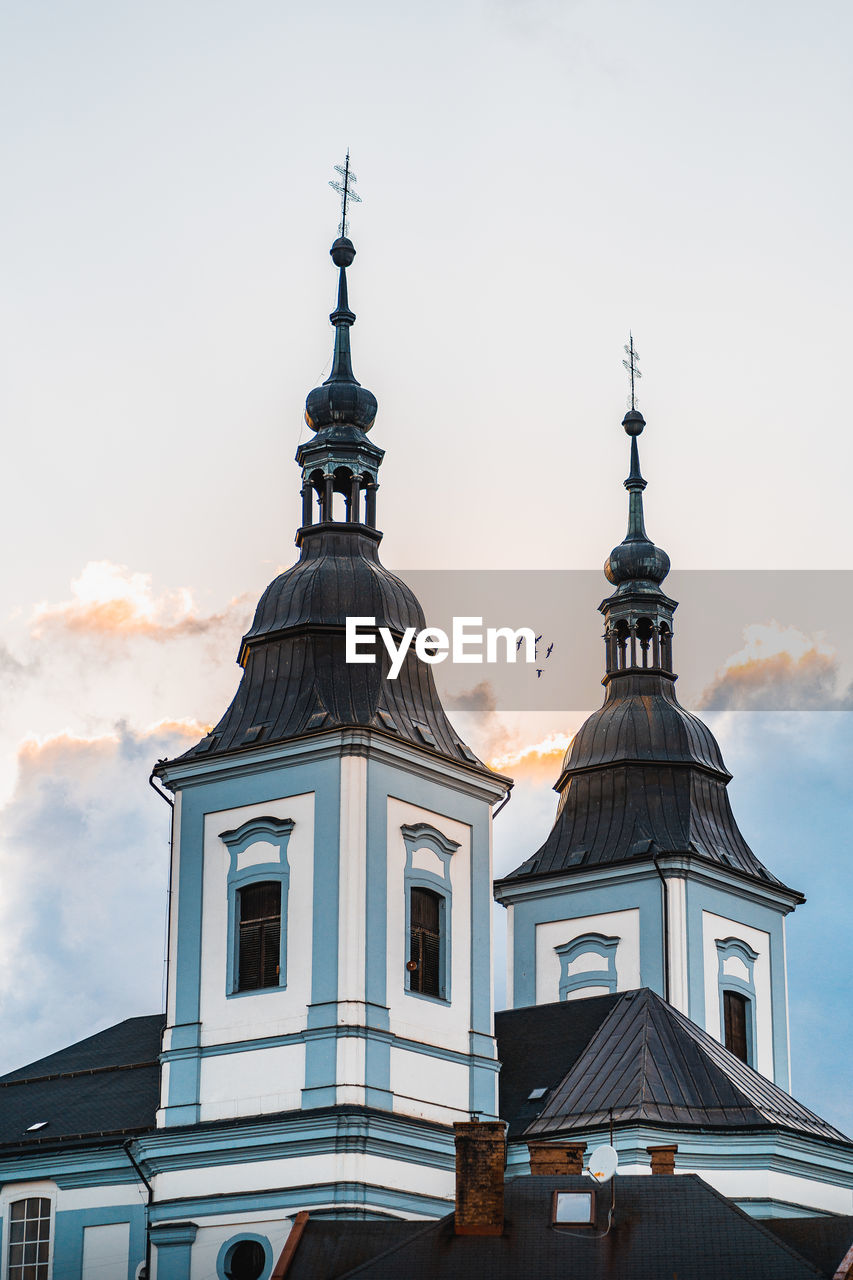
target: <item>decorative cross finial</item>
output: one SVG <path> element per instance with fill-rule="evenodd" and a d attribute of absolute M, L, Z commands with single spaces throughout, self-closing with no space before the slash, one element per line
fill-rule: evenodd
<path fill-rule="evenodd" d="M 632 411 L 636 410 L 635 381 L 642 377 L 639 367 L 639 354 L 634 346 L 632 335 L 629 330 L 629 343 L 623 347 L 628 358 L 622 361 L 624 368 L 629 372 L 630 380 L 630 407 Z"/>
<path fill-rule="evenodd" d="M 354 189 L 354 185 L 357 180 L 356 176 L 350 167 L 349 150 L 347 150 L 345 164 L 344 166 L 338 165 L 334 166 L 335 171 L 341 175 L 342 181 L 330 180 L 329 184 L 341 197 L 342 204 L 341 219 L 339 226 L 339 233 L 341 237 L 347 237 L 348 233 L 347 207 L 349 202 L 361 202 L 361 197 Z"/>

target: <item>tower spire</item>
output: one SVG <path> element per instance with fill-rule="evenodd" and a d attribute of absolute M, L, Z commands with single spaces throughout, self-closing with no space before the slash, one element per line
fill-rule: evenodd
<path fill-rule="evenodd" d="M 639 377 L 638 354 L 629 334 L 629 343 L 624 349 L 628 358 L 622 362 L 630 377 L 630 407 L 621 424 L 631 440 L 629 476 L 623 483 L 629 494 L 628 526 L 625 538 L 610 554 L 604 569 L 605 576 L 617 590 L 600 605 L 606 624 L 606 679 L 619 672 L 647 668 L 672 673 L 671 639 L 672 619 L 676 604 L 663 593 L 660 586 L 670 570 L 669 556 L 650 540 L 644 522 L 643 494 L 647 483 L 640 469 L 638 438 L 646 426 L 645 419 L 636 406 L 636 381 Z"/>
<path fill-rule="evenodd" d="M 378 486 L 377 472 L 384 452 L 366 438 L 378 411 L 375 395 L 360 384 L 353 374 L 350 331 L 357 317 L 349 307 L 347 272 L 357 253 L 347 234 L 349 204 L 362 201 L 353 186 L 356 180 L 347 153 L 345 164 L 334 166 L 341 179 L 328 183 L 341 197 L 340 233 L 329 253 L 339 271 L 337 303 L 329 318 L 335 332 L 332 366 L 329 377 L 307 395 L 304 419 L 316 437 L 300 446 L 296 457 L 302 468 L 302 529 L 297 539 L 313 524 L 339 523 L 343 525 L 375 527 L 375 499 Z M 344 495 L 344 520 L 334 518 L 335 494 Z"/>

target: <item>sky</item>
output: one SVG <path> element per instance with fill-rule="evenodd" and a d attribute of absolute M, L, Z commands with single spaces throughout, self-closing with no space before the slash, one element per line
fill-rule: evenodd
<path fill-rule="evenodd" d="M 339 211 L 328 181 L 349 146 L 362 200 L 350 222 L 358 254 L 350 275 L 355 373 L 381 405 L 372 438 L 387 450 L 378 502 L 385 564 L 414 577 L 438 570 L 591 574 L 625 531 L 624 343 L 631 329 L 640 353 L 648 530 L 686 577 L 675 650 L 686 703 L 705 714 L 722 742 L 737 819 L 759 858 L 809 898 L 790 923 L 788 939 L 794 1093 L 849 1131 L 851 814 L 850 632 L 839 604 L 850 599 L 849 489 L 853 444 L 849 424 L 851 127 L 850 6 L 561 0 L 285 5 L 280 0 L 60 3 L 0 3 L 0 255 L 0 417 L 5 445 L 0 588 L 0 1009 L 3 1071 L 124 1017 L 157 1008 L 161 997 L 169 813 L 146 784 L 154 760 L 184 748 L 219 717 L 237 686 L 237 646 L 264 585 L 293 558 L 305 394 L 329 371 L 335 276 L 328 257 Z M 473 743 L 518 779 L 514 799 L 495 823 L 496 870 L 518 864 L 549 830 L 561 750 L 602 692 L 593 676 L 571 705 L 452 712 Z M 583 605 L 561 660 L 597 670 L 601 618 Z M 742 571 L 774 576 L 774 593 L 743 587 Z"/>

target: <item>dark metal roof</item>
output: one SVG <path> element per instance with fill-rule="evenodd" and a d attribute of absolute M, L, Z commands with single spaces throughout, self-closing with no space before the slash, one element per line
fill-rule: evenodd
<path fill-rule="evenodd" d="M 632 1175 L 616 1177 L 614 1223 L 605 1235 L 612 1187 L 596 1186 L 584 1177 L 518 1177 L 505 1184 L 505 1228 L 500 1237 L 455 1236 L 452 1214 L 409 1235 L 396 1226 L 388 1232 L 402 1236 L 371 1259 L 347 1270 L 338 1269 L 363 1232 L 366 1236 L 374 1224 L 346 1221 L 322 1224 L 321 1231 L 309 1221 L 287 1273 L 287 1280 L 452 1280 L 580 1280 L 662 1280 L 674 1276 L 700 1280 L 807 1280 L 828 1275 L 815 1267 L 693 1174 L 668 1177 Z M 596 1201 L 596 1226 L 590 1230 L 557 1231 L 550 1226 L 554 1191 L 591 1191 Z M 328 1238 L 337 1233 L 343 1241 L 336 1257 L 329 1258 Z"/>
<path fill-rule="evenodd" d="M 429 666 L 419 661 L 411 649 L 396 680 L 387 679 L 389 660 L 382 642 L 376 638 L 376 664 L 348 664 L 345 660 L 345 625 L 347 616 L 375 617 L 377 626 L 388 627 L 397 638 L 406 627 L 424 628 L 423 609 L 408 586 L 381 565 L 378 556 L 379 534 L 364 527 L 329 523 L 300 530 L 301 559 L 271 583 L 260 599 L 252 626 L 243 639 L 240 660 L 246 670 L 233 702 L 210 735 L 181 757 L 216 756 L 248 747 L 289 740 L 309 733 L 342 727 L 368 726 L 496 778 L 459 738 L 443 710 Z"/>
<path fill-rule="evenodd" d="M 37 1146 L 75 1138 L 133 1133 L 153 1129 L 159 1097 L 159 1051 L 164 1018 L 162 1014 L 132 1018 L 0 1078 L 0 1146 Z M 47 1121 L 44 1127 L 27 1133 L 29 1126 Z"/>
<path fill-rule="evenodd" d="M 619 993 L 504 1011 L 495 1013 L 495 1032 L 501 1070 L 499 1074 L 499 1114 L 508 1124 L 508 1137 L 518 1137 L 542 1110 L 544 1103 L 578 1059 L 614 1005 L 623 999 Z M 548 1091 L 543 1099 L 530 1099 L 531 1092 L 543 1088 Z"/>
<path fill-rule="evenodd" d="M 766 1219 L 764 1225 L 777 1237 L 828 1275 L 834 1275 L 848 1251 L 853 1247 L 853 1216 L 832 1215 L 822 1217 L 776 1218 Z"/>
<path fill-rule="evenodd" d="M 547 840 L 533 856 L 503 879 L 507 882 L 544 875 L 571 873 L 654 854 L 692 853 L 771 886 L 784 887 L 749 849 L 734 818 L 726 789 L 730 777 L 711 729 L 677 703 L 671 676 L 657 672 L 625 671 L 609 676 L 605 703 L 584 724 L 568 749 L 557 785 L 560 795 L 557 817 Z"/>
<path fill-rule="evenodd" d="M 547 1035 L 558 1042 L 566 1038 L 570 1063 L 563 1077 L 542 1101 L 538 1117 L 531 1119 L 522 1131 L 529 1137 L 553 1136 L 609 1123 L 611 1115 L 615 1124 L 646 1122 L 673 1127 L 730 1130 L 780 1129 L 851 1146 L 851 1140 L 741 1061 L 690 1020 L 647 988 L 622 993 L 608 1005 L 603 997 L 502 1013 L 496 1019 L 499 1058 L 513 1039 L 527 1039 L 538 1014 L 548 1025 Z M 541 1084 L 535 1064 L 526 1064 L 510 1051 L 503 1069 L 510 1072 L 502 1099 L 517 1100 Z M 582 1052 L 577 1052 L 578 1036 L 572 1024 L 583 1012 L 582 1005 L 592 1006 L 584 1031 L 598 1018 L 598 1023 Z M 501 1112 L 518 1133 L 522 1117 Z M 549 1052 L 556 1058 L 557 1050 L 552 1044 Z"/>

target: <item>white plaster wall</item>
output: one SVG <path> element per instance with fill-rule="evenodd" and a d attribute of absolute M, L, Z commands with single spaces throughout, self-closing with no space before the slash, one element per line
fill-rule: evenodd
<path fill-rule="evenodd" d="M 433 1044 L 467 1053 L 470 1022 L 470 920 L 471 916 L 470 869 L 471 828 L 441 814 L 389 797 L 387 811 L 388 838 L 387 923 L 387 997 L 392 1031 L 399 1036 Z M 401 827 L 425 822 L 459 845 L 450 860 L 450 878 L 452 894 L 450 1002 L 424 999 L 405 990 L 406 963 L 408 958 L 404 881 L 406 850 Z M 467 1084 L 463 1106 L 467 1106 Z"/>
<path fill-rule="evenodd" d="M 305 1069 L 305 1045 L 297 1044 L 265 1048 L 205 1057 L 201 1061 L 200 1084 L 201 1121 L 297 1109 L 300 1105 Z"/>
<path fill-rule="evenodd" d="M 155 1188 L 157 1199 L 227 1195 L 279 1189 L 283 1187 L 306 1187 L 305 1208 L 312 1207 L 310 1187 L 325 1183 L 348 1182 L 399 1188 L 453 1201 L 455 1191 L 455 1174 L 453 1169 L 436 1169 L 415 1161 L 403 1161 L 356 1151 L 220 1164 L 172 1171 L 156 1175 Z"/>
<path fill-rule="evenodd" d="M 129 1263 L 129 1250 L 130 1228 L 129 1223 L 110 1224 L 87 1226 L 83 1230 L 82 1275 L 87 1280 L 114 1280 L 118 1277 L 126 1276 Z"/>
<path fill-rule="evenodd" d="M 355 1006 L 346 1012 L 347 1020 L 357 1023 L 364 1023 L 366 919 L 366 866 L 367 848 L 366 815 L 367 759 L 362 756 L 343 756 L 341 760 L 338 954 L 338 983 L 339 999 Z"/>
<path fill-rule="evenodd" d="M 390 1056 L 390 1075 L 391 1089 L 394 1094 L 394 1110 L 402 1114 L 433 1120 L 446 1125 L 469 1118 L 469 1076 L 467 1066 L 421 1053 L 392 1048 Z"/>
<path fill-rule="evenodd" d="M 756 1069 L 772 1080 L 774 1072 L 773 1051 L 773 1017 L 770 966 L 770 934 L 739 922 L 703 910 L 703 948 L 705 1003 L 705 1030 L 722 1044 L 723 1039 L 718 978 L 719 959 L 715 941 L 735 937 L 747 943 L 758 955 L 754 965 L 756 1048 Z"/>
<path fill-rule="evenodd" d="M 292 1225 L 291 1219 L 286 1217 L 273 1217 L 268 1213 L 244 1213 L 218 1216 L 212 1220 L 206 1217 L 201 1223 L 191 1253 L 190 1280 L 209 1280 L 216 1275 L 216 1262 L 221 1248 L 226 1242 L 244 1233 L 265 1237 L 271 1245 L 274 1267 L 283 1249 Z"/>
<path fill-rule="evenodd" d="M 640 941 L 639 908 L 625 910 L 544 923 L 536 925 L 536 1003 L 540 1004 L 558 1001 L 561 971 L 560 958 L 554 949 L 584 934 L 598 933 L 608 937 L 619 937 L 620 941 L 616 952 L 617 987 L 619 991 L 640 987 Z M 605 993 L 605 988 L 590 988 L 572 994 L 572 998 L 583 998 L 588 995 Z M 587 967 L 601 969 L 604 963 L 600 955 Z"/>
<path fill-rule="evenodd" d="M 177 951 L 177 939 L 179 896 L 176 890 L 179 883 L 180 863 L 180 845 L 181 813 L 183 793 L 179 790 L 175 795 L 171 818 L 172 847 L 171 852 L 170 883 L 172 891 L 169 907 L 169 956 L 170 962 L 167 975 L 167 1025 L 171 1027 L 175 1020 L 176 984 L 176 964 L 174 963 Z"/>
<path fill-rule="evenodd" d="M 310 991 L 313 912 L 314 794 L 309 793 L 206 814 L 204 833 L 204 879 L 200 1013 L 202 1045 L 285 1034 L 305 1029 Z M 286 988 L 226 997 L 228 917 L 227 880 L 231 854 L 220 837 L 222 832 L 236 829 L 250 819 L 265 816 L 293 820 L 294 826 L 288 842 L 287 859 L 290 870 L 287 912 Z M 302 1088 L 302 1079 L 294 1082 L 277 1081 L 279 1092 Z M 232 1070 L 237 1070 L 234 1058 L 228 1060 Z"/>
<path fill-rule="evenodd" d="M 740 1201 L 773 1199 L 817 1210 L 848 1215 L 853 1214 L 853 1190 L 826 1182 L 785 1173 L 777 1170 L 741 1168 L 719 1168 L 702 1161 L 692 1163 L 688 1154 L 681 1151 L 676 1155 L 676 1174 L 695 1173 L 727 1198 Z M 649 1161 L 636 1162 L 620 1159 L 619 1171 L 623 1175 L 628 1174 L 651 1175 Z"/>

